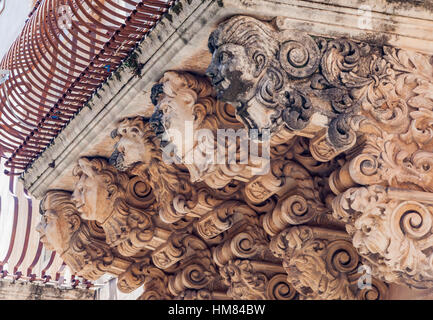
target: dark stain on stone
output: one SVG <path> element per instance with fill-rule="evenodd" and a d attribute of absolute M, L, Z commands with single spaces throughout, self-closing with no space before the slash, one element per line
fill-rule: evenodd
<path fill-rule="evenodd" d="M 433 1 L 429 0 L 384 0 L 388 3 L 397 5 L 396 9 L 405 9 L 416 8 L 420 8 L 433 12 Z"/>
<path fill-rule="evenodd" d="M 180 38 L 186 46 L 187 43 L 188 45 L 188 40 L 186 38 L 182 37 L 180 37 Z"/>
<path fill-rule="evenodd" d="M 365 34 L 364 37 L 361 37 L 361 40 L 366 42 L 370 44 L 371 45 L 379 47 L 379 48 L 384 46 L 385 45 L 389 45 L 390 36 L 382 34 Z"/>
<path fill-rule="evenodd" d="M 233 81 L 233 79 L 241 79 L 242 77 L 242 73 L 238 70 L 234 70 L 236 71 L 231 71 L 226 73 L 226 78 L 232 79 L 232 80 L 228 89 L 224 91 L 224 97 L 220 98 L 222 99 L 229 102 L 230 101 L 236 101 L 239 94 L 243 92 L 249 92 L 254 85 L 254 83 L 253 82 L 245 81 Z"/>

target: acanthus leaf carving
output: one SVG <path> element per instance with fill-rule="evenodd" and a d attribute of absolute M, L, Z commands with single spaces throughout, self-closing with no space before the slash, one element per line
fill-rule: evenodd
<path fill-rule="evenodd" d="M 346 229 L 352 238 L 353 244 L 371 267 L 375 275 L 386 281 L 406 284 L 418 288 L 431 288 L 433 277 L 431 270 L 431 263 L 433 259 L 430 253 L 432 234 L 432 209 L 430 203 L 430 193 L 389 188 L 378 185 L 373 185 L 366 187 L 352 188 L 337 196 L 333 203 L 335 217 L 346 222 Z"/>
<path fill-rule="evenodd" d="M 386 291 L 377 292 L 377 288 L 386 290 L 386 285 L 373 287 L 374 294 L 368 294 L 357 287 L 355 280 L 359 277 L 357 270 L 361 262 L 357 252 L 350 242 L 350 238 L 344 232 L 316 227 L 298 226 L 286 229 L 272 239 L 270 247 L 274 254 L 283 259 L 283 266 L 288 275 L 288 280 L 300 294 L 302 299 L 338 299 L 349 300 L 367 298 L 382 298 L 386 297 Z"/>

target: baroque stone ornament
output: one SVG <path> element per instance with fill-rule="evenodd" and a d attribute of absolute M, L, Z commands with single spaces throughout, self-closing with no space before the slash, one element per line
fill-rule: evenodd
<path fill-rule="evenodd" d="M 431 112 L 433 105 L 431 96 L 433 69 L 431 57 L 418 53 L 383 45 L 371 44 L 350 39 L 335 39 L 312 37 L 289 29 L 285 18 L 278 17 L 271 21 L 262 21 L 248 16 L 235 16 L 220 24 L 209 38 L 209 48 L 212 54 L 212 61 L 207 71 L 217 92 L 218 99 L 232 103 L 236 108 L 236 116 L 248 128 L 271 129 L 273 146 L 290 144 L 295 135 L 308 139 L 308 151 L 315 160 L 329 163 L 329 188 L 337 195 L 344 193 L 347 199 L 353 199 L 345 193 L 349 188 L 365 186 L 380 185 L 401 189 L 399 196 L 402 203 L 414 192 L 431 192 L 431 175 L 432 129 Z M 422 287 L 420 279 L 429 279 L 428 275 L 422 273 L 430 267 L 426 260 L 418 256 L 417 277 L 411 266 L 404 266 L 403 261 L 407 255 L 401 252 L 387 252 L 383 246 L 381 253 L 369 246 L 376 242 L 370 234 L 371 243 L 362 245 L 358 241 L 362 234 L 379 228 L 384 234 L 384 239 L 395 239 L 395 235 L 389 233 L 396 221 L 383 219 L 380 229 L 371 218 L 362 220 L 366 227 L 354 233 L 355 222 L 341 218 L 341 210 L 334 206 L 334 218 L 348 225 L 355 246 L 364 258 L 374 259 L 373 266 L 386 263 L 388 276 L 384 277 L 384 269 L 372 268 L 376 275 L 383 279 L 395 279 L 390 275 L 406 273 L 400 277 L 406 283 Z M 246 195 L 253 203 L 278 193 L 285 194 L 284 183 L 275 180 L 257 177 L 246 186 Z M 280 198 L 280 203 L 274 211 L 274 231 L 267 229 L 270 235 L 275 235 L 287 221 L 278 216 L 283 203 Z M 398 232 L 396 243 L 410 243 L 409 247 L 416 248 L 418 244 L 408 233 Z M 358 209 L 358 216 L 369 217 L 368 209 Z M 304 164 L 305 159 L 294 151 L 293 157 Z M 333 197 L 328 194 L 325 199 L 328 210 Z M 418 220 L 411 220 L 413 229 L 418 225 Z M 306 169 L 316 170 L 307 162 Z"/>
<path fill-rule="evenodd" d="M 145 257 L 136 262 L 131 264 L 127 270 L 118 277 L 118 286 L 119 290 L 125 293 L 129 293 L 137 289 L 141 286 L 143 286 L 144 292 L 140 299 L 145 300 L 166 300 L 173 299 L 173 296 L 167 291 L 168 281 L 168 275 L 160 269 L 156 267 L 151 263 L 151 259 L 149 257 Z"/>
<path fill-rule="evenodd" d="M 112 134 L 114 149 L 111 159 L 80 157 L 74 171 L 77 181 L 72 198 L 71 220 L 47 221 L 42 241 L 63 254 L 65 261 L 77 270 L 94 277 L 106 272 L 118 275 L 120 291 L 129 293 L 143 285 L 143 299 L 387 299 L 390 283 L 403 284 L 420 289 L 431 289 L 433 281 L 432 247 L 433 135 L 432 60 L 429 56 L 380 44 L 347 39 L 312 36 L 289 28 L 290 22 L 281 16 L 267 21 L 245 16 L 235 16 L 219 24 L 208 40 L 212 59 L 207 71 L 210 81 L 202 75 L 181 71 L 166 71 L 150 92 L 155 109 L 151 119 L 136 115 L 119 120 Z M 249 133 L 246 141 L 263 155 L 266 136 L 270 131 L 269 159 L 243 154 L 239 135 L 242 130 Z M 87 229 L 92 241 L 80 236 L 83 252 L 99 252 L 86 259 L 68 247 L 78 231 Z M 51 214 L 51 196 L 47 194 L 45 214 L 49 218 Z M 262 160 L 268 160 L 268 170 L 260 171 Z M 228 132 L 235 133 L 236 141 L 226 141 Z M 89 271 L 81 266 L 83 259 L 91 262 Z M 216 161 L 222 148 L 225 152 L 223 162 Z M 245 162 L 231 163 L 228 156 Z M 224 139 L 217 138 L 222 129 Z"/>
<path fill-rule="evenodd" d="M 283 266 L 288 275 L 288 280 L 299 293 L 303 299 L 336 299 L 340 300 L 367 299 L 382 299 L 386 297 L 387 286 L 376 279 L 372 281 L 370 288 L 360 288 L 358 268 L 361 264 L 360 257 L 350 241 L 350 237 L 344 232 L 316 227 L 300 226 L 290 228 L 283 231 L 277 236 L 273 238 L 270 246 L 275 255 L 283 259 Z"/>
<path fill-rule="evenodd" d="M 298 298 L 298 293 L 294 288 L 287 280 L 287 275 L 282 273 L 275 273 L 274 269 L 279 269 L 278 265 L 264 262 L 256 261 L 236 259 L 232 260 L 221 269 L 221 273 L 224 280 L 229 286 L 227 295 L 237 300 L 293 300 Z M 274 276 L 267 276 L 271 273 Z"/>
<path fill-rule="evenodd" d="M 162 239 L 158 239 L 161 234 L 164 238 L 164 230 L 155 227 L 152 220 L 155 211 L 151 209 L 136 208 L 126 202 L 126 190 L 128 183 L 128 176 L 124 173 L 122 173 L 112 166 L 104 158 L 80 158 L 77 165 L 74 170 L 74 175 L 80 178 L 76 184 L 72 199 L 76 205 L 78 211 L 83 218 L 87 220 L 96 220 L 102 227 L 107 237 L 106 242 L 112 247 L 116 247 L 119 252 L 125 256 L 132 256 L 146 248 L 148 249 L 158 245 Z"/>
<path fill-rule="evenodd" d="M 103 237 L 98 239 L 93 231 L 94 227 L 81 219 L 75 206 L 71 199 L 71 193 L 66 191 L 58 190 L 54 190 L 48 192 L 40 203 L 40 211 L 42 215 L 42 220 L 36 229 L 40 234 L 40 240 L 46 248 L 57 252 L 63 260 L 70 268 L 72 272 L 89 280 L 96 280 L 106 273 L 118 276 L 128 268 L 132 261 L 117 254 L 106 244 Z"/>
<path fill-rule="evenodd" d="M 332 138 L 327 131 L 328 126 L 332 119 L 315 107 L 311 101 L 309 92 L 302 89 L 305 82 L 301 80 L 309 77 L 318 70 L 321 60 L 322 52 L 320 46 L 311 36 L 298 32 L 292 32 L 284 27 L 284 18 L 277 18 L 273 24 L 245 16 L 236 16 L 220 24 L 209 38 L 209 48 L 212 54 L 212 61 L 207 70 L 207 74 L 211 79 L 216 90 L 218 99 L 232 103 L 236 108 L 236 117 L 249 129 L 257 129 L 261 135 L 266 130 L 270 130 L 272 137 L 271 144 L 279 144 L 288 141 L 296 134 L 318 139 L 316 149 L 326 153 L 327 160 L 353 145 L 354 141 L 342 143 L 337 138 L 332 141 L 323 137 Z"/>
<path fill-rule="evenodd" d="M 193 187 L 189 174 L 184 166 L 168 162 L 163 159 L 164 155 L 160 147 L 160 141 L 153 130 L 148 120 L 141 117 L 135 117 L 124 119 L 120 122 L 117 129 L 113 135 L 118 141 L 116 144 L 116 149 L 110 160 L 111 163 L 121 170 L 130 169 L 131 172 L 139 177 L 150 185 L 156 198 L 156 202 L 160 204 L 159 215 L 162 220 L 167 223 L 174 223 L 180 220 L 189 214 L 194 217 L 199 216 L 209 211 L 222 201 L 211 194 L 210 189 L 204 186 L 200 187 Z"/>
<path fill-rule="evenodd" d="M 230 102 L 236 107 L 236 116 L 247 128 L 270 129 L 273 135 L 273 143 L 277 144 L 289 140 L 294 134 L 310 138 L 310 152 L 318 160 L 324 162 L 353 147 L 356 142 L 356 132 L 363 131 L 360 121 L 366 118 L 390 132 L 402 134 L 400 138 L 409 143 L 425 144 L 431 140 L 428 120 L 432 102 L 428 97 L 431 80 L 432 66 L 428 56 L 385 46 L 380 47 L 347 39 L 331 39 L 315 38 L 287 28 L 285 18 L 279 17 L 270 22 L 264 22 L 251 17 L 236 16 L 220 24 L 209 38 L 209 47 L 213 55 L 212 61 L 207 71 L 217 91 L 217 98 Z"/>
<path fill-rule="evenodd" d="M 230 104 L 219 101 L 214 97 L 214 91 L 207 78 L 184 72 L 170 71 L 165 73 L 159 83 L 154 85 L 152 91 L 152 101 L 156 108 L 153 118 L 153 122 L 157 132 L 165 144 L 164 148 L 174 152 L 180 162 L 186 166 L 190 174 L 191 182 L 203 181 L 212 188 L 218 189 L 224 187 L 232 180 L 247 181 L 256 175 L 267 170 L 268 160 L 264 157 L 259 157 L 262 145 L 255 145 L 258 154 L 253 155 L 247 145 L 244 155 L 240 149 L 241 145 L 236 141 L 236 137 L 247 139 L 247 135 L 243 136 L 242 124 L 236 120 L 234 109 Z"/>
<path fill-rule="evenodd" d="M 433 208 L 431 204 L 431 194 L 425 192 L 388 188 L 378 185 L 373 185 L 368 187 L 352 188 L 339 195 L 334 201 L 334 216 L 346 222 L 346 230 L 352 236 L 354 245 L 372 268 L 375 275 L 389 282 L 406 284 L 420 289 L 433 288 L 433 280 L 432 265 L 433 257 L 431 251 L 432 246 Z"/>

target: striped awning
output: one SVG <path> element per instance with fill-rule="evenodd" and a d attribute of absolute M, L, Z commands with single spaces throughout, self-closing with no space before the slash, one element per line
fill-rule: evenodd
<path fill-rule="evenodd" d="M 170 0 L 44 0 L 37 2 L 18 38 L 0 63 L 0 155 L 8 161 L 4 163 L 7 175 L 19 175 L 37 158 L 102 85 L 138 45 L 176 1 Z"/>
<path fill-rule="evenodd" d="M 49 283 L 58 286 L 74 287 L 78 285 L 83 286 L 89 286 L 92 284 L 86 280 L 74 276 L 63 262 L 59 255 L 54 252 L 46 250 L 40 241 L 36 227 L 41 220 L 41 216 L 39 213 L 39 201 L 31 197 L 23 187 L 22 183 L 18 183 L 18 178 L 14 176 L 6 176 L 0 173 L 0 278 L 41 283 Z M 0 168 L 3 169 L 4 161 L 3 158 L 0 163 Z"/>

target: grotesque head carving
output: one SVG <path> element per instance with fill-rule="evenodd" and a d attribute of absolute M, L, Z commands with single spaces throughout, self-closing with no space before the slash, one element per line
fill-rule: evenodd
<path fill-rule="evenodd" d="M 209 48 L 213 56 L 212 61 L 207 70 L 207 74 L 211 79 L 214 86 L 217 92 L 217 98 L 235 104 L 241 103 L 245 104 L 255 96 L 257 91 L 259 81 L 264 75 L 264 73 L 278 52 L 279 46 L 276 32 L 267 25 L 254 18 L 243 16 L 237 16 L 221 24 L 211 35 L 209 39 Z"/>
<path fill-rule="evenodd" d="M 92 159 L 86 158 L 80 158 L 77 165 L 74 169 L 73 174 L 79 178 L 77 182 L 72 196 L 72 200 L 75 204 L 82 218 L 86 220 L 94 220 L 100 223 L 104 223 L 113 212 L 116 199 L 123 194 L 128 180 L 127 176 L 117 171 L 113 166 L 109 165 L 105 159 L 96 158 Z"/>
<path fill-rule="evenodd" d="M 102 241 L 93 237 L 88 224 L 82 221 L 74 204 L 71 200 L 71 193 L 67 191 L 54 190 L 47 192 L 40 205 L 40 212 L 42 215 L 42 220 L 37 227 L 41 241 L 47 249 L 56 251 L 73 272 L 88 279 L 93 280 L 97 279 L 109 270 L 109 266 L 113 260 L 113 256 L 107 245 Z"/>
<path fill-rule="evenodd" d="M 120 172 L 103 158 L 80 158 L 77 165 L 72 173 L 80 179 L 76 184 L 72 199 L 83 219 L 96 221 L 100 223 L 106 235 L 106 243 L 111 247 L 116 247 L 119 252 L 124 256 L 132 256 L 141 250 L 153 236 L 153 224 L 150 216 L 152 211 L 137 208 L 131 205 L 127 201 L 127 189 L 129 178 L 127 174 Z"/>
<path fill-rule="evenodd" d="M 156 136 L 149 126 L 149 120 L 150 119 L 138 116 L 136 117 L 122 119 L 119 123 L 116 130 L 112 131 L 112 138 L 118 138 L 119 140 L 115 146 L 115 151 L 110 159 L 110 163 L 120 170 L 124 170 L 134 166 L 135 164 L 140 163 L 146 167 L 150 164 L 152 157 L 157 151 L 157 147 L 154 141 Z"/>
<path fill-rule="evenodd" d="M 288 280 L 299 293 L 306 299 L 333 299 L 344 300 L 368 297 L 360 286 L 354 285 L 348 280 L 359 278 L 358 268 L 360 264 L 360 258 L 357 252 L 347 238 L 345 233 L 338 231 L 314 227 L 300 226 L 288 228 L 271 240 L 270 247 L 274 254 L 283 259 L 283 266 L 288 275 Z M 382 286 L 368 289 L 376 292 L 380 297 L 384 297 L 386 288 Z"/>
<path fill-rule="evenodd" d="M 40 234 L 40 240 L 48 250 L 53 250 L 60 254 L 61 254 L 69 248 L 72 235 L 80 228 L 81 220 L 74 204 L 71 200 L 71 194 L 66 191 L 49 191 L 40 203 L 40 212 L 42 215 L 42 221 L 37 225 L 37 230 Z"/>
<path fill-rule="evenodd" d="M 260 135 L 265 128 L 275 132 L 285 121 L 291 130 L 299 130 L 306 126 L 311 114 L 311 105 L 307 97 L 299 93 L 290 86 L 289 79 L 298 79 L 310 76 L 318 68 L 321 56 L 320 51 L 314 40 L 307 35 L 289 30 L 285 26 L 284 19 L 278 18 L 272 22 L 264 22 L 248 16 L 235 16 L 219 25 L 209 38 L 209 48 L 212 54 L 212 60 L 206 72 L 217 92 L 217 98 L 231 103 L 237 107 L 236 114 L 238 118 L 249 129 L 258 129 Z"/>
<path fill-rule="evenodd" d="M 169 71 L 165 73 L 162 79 L 152 88 L 152 101 L 156 108 L 155 114 L 160 113 L 159 121 L 162 128 L 163 136 L 162 134 L 163 146 L 167 140 L 172 144 L 178 158 L 184 161 L 185 157 L 195 146 L 197 130 L 205 128 L 212 131 L 218 129 L 217 120 L 214 114 L 215 113 L 217 101 L 213 96 L 213 89 L 207 78 L 184 72 Z"/>

